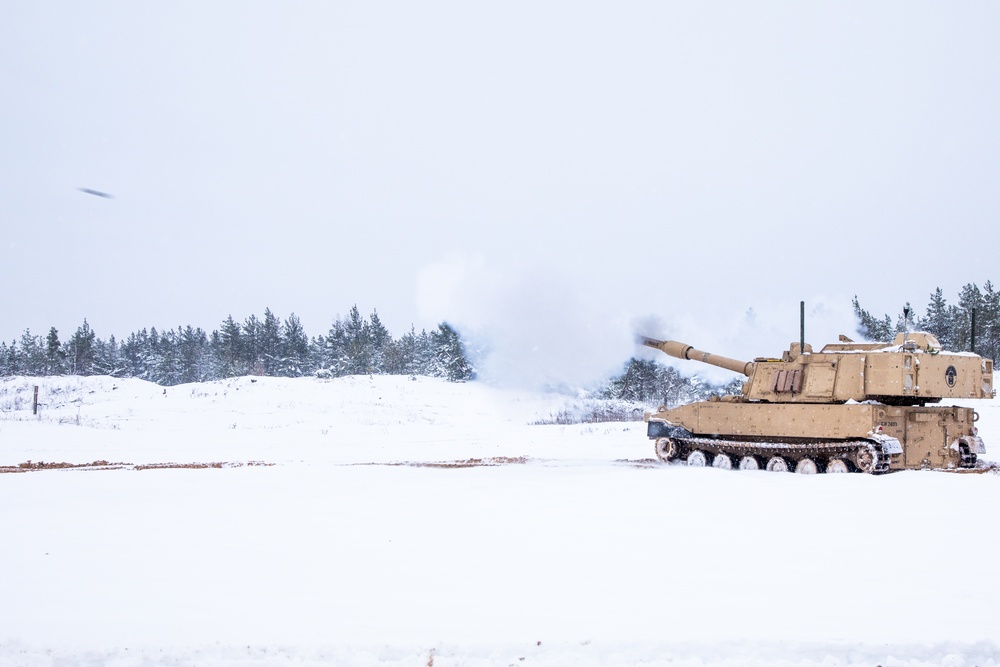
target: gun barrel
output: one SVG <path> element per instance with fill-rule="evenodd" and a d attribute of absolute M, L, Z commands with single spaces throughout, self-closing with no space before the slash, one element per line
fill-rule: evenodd
<path fill-rule="evenodd" d="M 734 359 L 698 350 L 687 344 L 675 341 L 664 341 L 651 338 L 643 337 L 642 344 L 662 351 L 670 356 L 685 360 L 693 360 L 719 367 L 742 374 L 749 377 L 753 371 L 754 363 Z"/>

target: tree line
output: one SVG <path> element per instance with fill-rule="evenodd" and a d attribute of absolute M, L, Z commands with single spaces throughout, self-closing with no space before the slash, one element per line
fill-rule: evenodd
<path fill-rule="evenodd" d="M 602 398 L 617 399 L 647 405 L 665 405 L 670 407 L 706 399 L 713 395 L 740 394 L 744 378 L 738 378 L 722 385 L 709 383 L 697 375 L 684 376 L 674 367 L 662 365 L 652 360 L 640 359 L 633 357 L 626 364 L 622 374 L 613 378 L 600 393 Z"/>
<path fill-rule="evenodd" d="M 462 381 L 476 376 L 465 342 L 455 328 L 444 322 L 431 332 L 412 330 L 395 339 L 381 323 L 376 310 L 366 319 L 354 305 L 347 317 L 336 319 L 327 334 L 309 338 L 295 314 L 281 320 L 266 308 L 262 317 L 252 315 L 240 323 L 230 316 L 211 334 L 190 326 L 164 330 L 144 329 L 122 341 L 98 338 L 86 321 L 64 342 L 54 327 L 43 337 L 26 330 L 18 341 L 0 342 L 0 376 L 24 375 L 31 376 L 70 374 L 141 378 L 166 386 L 246 375 L 293 377 L 312 375 L 327 377 L 367 374 L 427 375 Z M 972 282 L 961 289 L 956 304 L 948 303 L 939 287 L 932 294 L 922 315 L 907 303 L 897 318 L 873 316 L 854 296 L 852 304 L 859 323 L 857 333 L 868 340 L 889 342 L 902 330 L 926 330 L 936 335 L 946 350 L 974 352 L 1000 363 L 1000 294 L 989 280 L 982 288 Z M 713 394 L 734 394 L 740 391 L 742 378 L 723 385 L 711 385 L 696 375 L 684 376 L 671 367 L 633 357 L 624 364 L 621 374 L 609 379 L 596 393 L 601 397 L 647 404 L 675 405 L 704 399 Z"/>
<path fill-rule="evenodd" d="M 381 322 L 376 311 L 365 319 L 354 305 L 347 317 L 337 319 L 326 335 L 309 338 L 296 314 L 282 319 L 266 308 L 262 318 L 253 315 L 238 323 L 231 315 L 212 333 L 190 326 L 161 330 L 143 329 L 120 341 L 112 335 L 106 340 L 99 338 L 86 321 L 64 342 L 54 326 L 42 337 L 25 330 L 19 340 L 0 343 L 0 376 L 95 375 L 145 379 L 165 386 L 245 375 L 292 377 L 311 375 L 326 377 L 365 374 L 427 375 L 461 381 L 474 378 L 474 369 L 467 355 L 465 342 L 453 327 L 443 322 L 432 332 L 412 330 L 395 339 Z"/>
<path fill-rule="evenodd" d="M 934 334 L 946 350 L 960 352 L 970 351 L 996 362 L 1000 361 L 1000 293 L 988 280 L 981 289 L 975 282 L 965 285 L 959 293 L 957 303 L 951 304 L 947 302 L 940 287 L 931 293 L 925 310 L 921 315 L 907 301 L 899 314 L 894 318 L 887 314 L 880 318 L 861 307 L 857 295 L 853 299 L 852 304 L 859 321 L 858 334 L 871 341 L 892 341 L 896 334 L 903 331 L 923 330 Z"/>

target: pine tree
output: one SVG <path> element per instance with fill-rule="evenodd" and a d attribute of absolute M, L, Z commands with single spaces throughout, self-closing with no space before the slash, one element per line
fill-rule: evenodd
<path fill-rule="evenodd" d="M 457 331 L 447 323 L 441 323 L 433 334 L 434 354 L 444 377 L 453 382 L 464 381 L 474 378 L 474 371 L 465 354 L 464 345 Z"/>
<path fill-rule="evenodd" d="M 309 367 L 312 373 L 323 373 L 333 375 L 330 369 L 328 340 L 325 336 L 321 335 L 310 340 L 309 351 Z"/>
<path fill-rule="evenodd" d="M 887 315 L 881 320 L 874 317 L 867 311 L 861 308 L 856 294 L 852 301 L 855 314 L 858 318 L 859 322 L 857 333 L 868 340 L 884 342 L 889 342 L 894 338 L 897 328 L 893 326 L 891 318 Z"/>
<path fill-rule="evenodd" d="M 111 335 L 106 342 L 98 338 L 94 341 L 95 350 L 93 372 L 97 374 L 116 377 L 120 377 L 124 369 L 123 363 L 121 357 L 120 347 L 114 335 Z"/>
<path fill-rule="evenodd" d="M 279 356 L 280 360 L 279 364 L 278 375 L 289 377 L 299 377 L 308 373 L 310 369 L 310 350 L 309 341 L 298 317 L 293 312 L 284 322 L 282 332 Z"/>
<path fill-rule="evenodd" d="M 977 337 L 977 353 L 995 361 L 1000 357 L 1000 292 L 997 292 L 991 282 L 987 281 L 984 285 L 982 297 L 982 317 L 977 316 L 977 320 L 980 324 L 979 333 Z"/>
<path fill-rule="evenodd" d="M 51 327 L 46 339 L 46 362 L 45 375 L 61 375 L 64 371 L 64 365 L 65 353 L 59 340 L 58 333 L 55 327 Z"/>
<path fill-rule="evenodd" d="M 9 347 L 6 342 L 0 341 L 0 377 L 8 377 L 17 374 L 16 347 L 16 342 L 13 341 Z"/>
<path fill-rule="evenodd" d="M 280 363 L 282 342 L 281 337 L 281 324 L 279 319 L 271 312 L 269 308 L 265 308 L 264 316 L 260 331 L 261 338 L 260 343 L 260 358 L 263 369 L 263 374 L 267 376 L 277 376 Z"/>
<path fill-rule="evenodd" d="M 943 295 L 941 288 L 936 288 L 935 292 L 931 294 L 925 317 L 920 322 L 921 328 L 935 335 L 945 349 L 954 349 L 953 342 L 953 330 L 952 313 Z"/>
<path fill-rule="evenodd" d="M 372 374 L 374 350 L 372 343 L 370 326 L 360 315 L 357 305 L 354 305 L 351 310 L 347 319 L 344 323 L 344 332 L 348 362 L 346 374 L 355 375 Z"/>
<path fill-rule="evenodd" d="M 35 376 L 39 376 L 44 375 L 46 366 L 45 349 L 41 338 L 31 334 L 29 329 L 25 329 L 19 341 L 19 349 L 17 373 L 22 375 Z"/>
<path fill-rule="evenodd" d="M 145 379 L 157 383 L 162 383 L 159 369 L 163 366 L 162 359 L 165 353 L 169 354 L 162 342 L 162 337 L 156 327 L 150 327 L 148 361 Z"/>
<path fill-rule="evenodd" d="M 232 377 L 246 374 L 248 369 L 245 359 L 243 337 L 241 328 L 230 315 L 223 323 L 217 336 L 213 335 L 213 345 L 218 364 L 218 371 L 221 377 Z"/>
<path fill-rule="evenodd" d="M 416 374 L 418 337 L 412 324 L 411 330 L 405 334 L 397 341 L 389 339 L 382 352 L 383 371 L 388 374 L 397 375 L 411 375 Z"/>
<path fill-rule="evenodd" d="M 972 329 L 972 311 L 976 310 L 977 324 L 977 335 L 979 327 L 978 319 L 983 309 L 983 296 L 977 285 L 971 283 L 964 286 L 960 292 L 958 307 L 954 323 L 954 351 L 971 351 L 973 334 Z"/>
<path fill-rule="evenodd" d="M 392 338 L 389 332 L 381 322 L 378 316 L 377 311 L 373 310 L 370 319 L 368 335 L 371 353 L 371 368 L 370 372 L 381 374 L 386 372 L 385 367 L 386 363 L 385 358 L 387 348 L 391 342 Z"/>
<path fill-rule="evenodd" d="M 376 372 L 374 363 L 375 353 L 371 325 L 363 318 L 356 305 L 351 310 L 347 318 L 335 320 L 326 339 L 325 361 L 332 374 L 336 376 L 372 374 Z"/>
<path fill-rule="evenodd" d="M 95 343 L 96 335 L 91 329 L 85 318 L 83 322 L 66 344 L 67 362 L 69 371 L 75 375 L 93 375 L 95 356 Z"/>
<path fill-rule="evenodd" d="M 151 380 L 161 385 L 171 386 L 181 383 L 182 367 L 180 358 L 177 331 L 171 329 L 167 329 L 155 337 L 155 364 L 151 371 Z"/>
<path fill-rule="evenodd" d="M 263 354 L 263 323 L 252 313 L 244 322 L 242 342 L 243 361 L 247 372 L 256 375 L 264 375 L 264 369 L 262 360 Z"/>
<path fill-rule="evenodd" d="M 328 369 L 333 376 L 340 377 L 349 374 L 351 365 L 349 359 L 349 355 L 346 328 L 342 320 L 338 319 L 332 325 L 324 341 L 325 342 L 322 368 Z"/>
<path fill-rule="evenodd" d="M 623 373 L 616 378 L 612 380 L 604 395 L 609 398 L 629 401 L 642 402 L 660 394 L 658 364 L 650 360 L 642 360 L 632 357 L 627 364 Z"/>
<path fill-rule="evenodd" d="M 121 345 L 120 354 L 123 366 L 123 376 L 144 379 L 149 379 L 150 371 L 153 366 L 153 351 L 148 330 L 144 328 L 139 332 L 130 334 L 127 340 Z"/>
<path fill-rule="evenodd" d="M 200 328 L 196 329 L 189 325 L 184 328 L 178 327 L 176 335 L 177 343 L 177 355 L 179 367 L 178 378 L 178 383 L 187 383 L 204 381 L 212 377 L 212 369 L 211 354 L 207 334 Z"/>
<path fill-rule="evenodd" d="M 702 390 L 701 385 L 690 379 L 683 376 L 673 367 L 661 365 L 651 360 L 641 360 L 633 357 L 626 365 L 623 373 L 610 381 L 606 389 L 601 393 L 604 397 L 654 405 L 674 406 L 694 400 L 705 399 L 709 393 L 739 393 L 742 386 L 742 380 L 735 380 L 720 388 L 712 387 Z"/>
<path fill-rule="evenodd" d="M 414 373 L 420 375 L 425 375 L 439 377 L 445 376 L 445 372 L 436 356 L 435 341 L 435 337 L 430 333 L 422 329 L 420 334 L 416 337 L 416 344 L 414 368 Z"/>

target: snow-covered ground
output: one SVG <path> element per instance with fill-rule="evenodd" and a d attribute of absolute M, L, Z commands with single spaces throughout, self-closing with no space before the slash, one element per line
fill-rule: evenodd
<path fill-rule="evenodd" d="M 334 380 L 249 378 L 167 388 L 139 381 L 104 378 L 17 378 L 0 381 L 0 465 L 109 462 L 108 469 L 46 469 L 1 475 L 0 665 L 470 665 L 905 665 L 1000 666 L 1000 475 L 927 472 L 804 476 L 655 465 L 642 422 L 540 426 L 574 399 L 422 378 L 353 377 Z M 1000 454 L 1000 401 L 974 404 L 990 460 Z M 221 467 L 148 469 L 163 464 L 229 464 Z M 32 386 L 40 385 L 40 416 L 31 416 Z"/>

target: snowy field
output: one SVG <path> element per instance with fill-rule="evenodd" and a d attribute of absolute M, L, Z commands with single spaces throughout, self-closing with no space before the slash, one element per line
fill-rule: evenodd
<path fill-rule="evenodd" d="M 576 665 L 1000 666 L 1000 475 L 929 472 L 805 476 L 654 464 L 643 423 L 540 425 L 575 400 L 423 378 L 353 377 L 336 380 L 249 378 L 167 388 L 139 381 L 104 378 L 17 378 L 0 381 L 0 465 L 108 462 L 98 468 L 36 469 L 0 475 L 0 573 L 0 665 L 201 665 L 418 665 Z M 1000 402 L 963 403 L 977 408 L 990 460 L 1000 454 Z M 40 385 L 40 416 L 30 414 L 34 384 Z"/>

